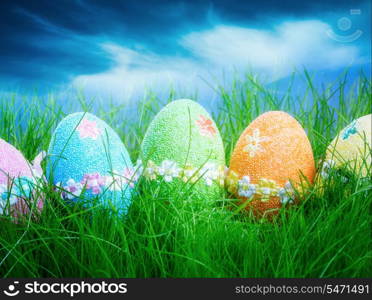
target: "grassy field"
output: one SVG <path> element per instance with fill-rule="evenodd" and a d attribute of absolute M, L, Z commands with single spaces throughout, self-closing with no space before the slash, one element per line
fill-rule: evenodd
<path fill-rule="evenodd" d="M 66 206 L 50 185 L 46 184 L 39 189 L 46 194 L 46 205 L 39 219 L 31 218 L 19 224 L 12 223 L 7 216 L 0 217 L 0 276 L 5 277 L 372 277 L 371 205 L 372 199 L 372 183 L 354 176 L 345 184 L 336 178 L 328 183 L 322 196 L 313 188 L 300 205 L 282 211 L 274 221 L 258 220 L 241 213 L 236 200 L 227 194 L 211 207 L 187 195 L 172 191 L 166 199 L 157 197 L 157 191 L 142 185 L 126 218 L 114 219 L 102 213 L 93 213 L 94 209 L 83 210 L 78 207 Z M 244 128 L 256 117 L 263 112 L 271 110 L 283 110 L 292 114 L 306 129 L 317 161 L 323 157 L 326 148 L 337 132 L 356 118 L 372 112 L 371 80 L 360 76 L 346 94 L 346 76 L 320 90 L 314 87 L 307 72 L 301 75 L 307 86 L 307 92 L 297 97 L 293 96 L 290 84 L 285 95 L 268 90 L 248 74 L 244 79 L 234 81 L 228 89 L 220 85 L 214 90 L 218 95 L 214 117 L 224 141 L 227 163 L 234 146 Z M 32 159 L 39 151 L 47 149 L 52 132 L 59 122 L 71 109 L 52 97 L 43 100 L 39 99 L 15 100 L 15 96 L 7 96 L 0 99 L 0 136 L 21 150 L 28 159 Z M 126 107 L 116 105 L 93 107 L 91 102 L 78 94 L 70 102 L 79 107 L 72 110 L 94 112 L 116 130 L 129 150 L 132 160 L 136 161 L 140 144 L 149 123 L 164 104 L 181 96 L 171 89 L 168 99 L 158 99 L 150 94 L 139 103 L 135 113 L 135 120 L 127 118 Z M 336 98 L 334 107 L 328 104 L 331 98 Z"/>

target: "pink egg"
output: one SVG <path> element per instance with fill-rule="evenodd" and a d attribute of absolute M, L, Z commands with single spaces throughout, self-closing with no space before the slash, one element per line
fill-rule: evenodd
<path fill-rule="evenodd" d="M 30 164 L 24 157 L 21 152 L 4 140 L 0 139 L 0 214 L 5 215 L 10 215 L 14 217 L 16 221 L 22 216 L 28 215 L 33 204 L 36 187 L 38 182 L 42 176 L 41 171 L 40 163 L 42 159 L 42 154 L 35 159 L 34 165 Z M 40 212 L 43 206 L 43 200 L 38 198 L 35 209 Z"/>

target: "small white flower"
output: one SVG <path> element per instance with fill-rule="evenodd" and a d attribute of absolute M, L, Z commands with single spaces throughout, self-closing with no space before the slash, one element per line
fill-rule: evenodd
<path fill-rule="evenodd" d="M 278 192 L 279 197 L 280 199 L 280 203 L 282 204 L 286 204 L 290 202 L 290 199 L 288 195 L 287 194 L 286 190 L 284 188 L 280 188 Z"/>
<path fill-rule="evenodd" d="M 151 167 L 147 167 L 146 170 L 146 171 L 150 176 L 156 174 L 156 168 Z"/>
<path fill-rule="evenodd" d="M 285 184 L 284 188 L 280 188 L 278 192 L 278 194 L 280 199 L 280 203 L 284 204 L 282 205 L 288 204 L 292 204 L 294 201 L 294 195 L 293 197 L 294 192 L 293 188 L 290 182 L 289 181 Z"/>
<path fill-rule="evenodd" d="M 325 179 L 327 179 L 329 177 L 331 169 L 335 167 L 335 163 L 336 164 L 334 160 L 328 159 L 323 164 L 321 170 L 321 176 Z"/>
<path fill-rule="evenodd" d="M 248 176 L 243 176 L 241 180 L 238 181 L 238 185 L 241 186 L 245 186 L 249 184 L 250 184 L 250 177 Z"/>
<path fill-rule="evenodd" d="M 267 187 L 263 187 L 262 186 L 261 191 L 264 196 L 269 196 L 271 193 L 271 189 Z"/>
<path fill-rule="evenodd" d="M 142 166 L 142 173 L 144 177 L 151 180 L 155 180 L 157 177 L 158 168 L 153 161 L 149 160 L 147 163 L 146 168 L 143 168 Z M 141 168 L 140 165 L 139 168 Z M 141 163 L 142 165 L 142 162 Z"/>
<path fill-rule="evenodd" d="M 165 181 L 167 182 L 171 182 L 173 179 L 179 176 L 180 170 L 177 166 L 176 162 L 175 162 L 168 160 L 164 160 L 158 169 L 158 171 L 159 175 L 163 176 Z"/>
<path fill-rule="evenodd" d="M 207 163 L 201 168 L 200 172 L 201 176 L 205 181 L 205 183 L 209 186 L 210 186 L 214 183 L 212 182 L 216 180 L 219 178 L 219 171 L 217 165 L 213 163 Z"/>
<path fill-rule="evenodd" d="M 195 168 L 188 168 L 190 169 L 185 169 L 184 171 L 184 175 L 188 178 L 192 177 L 197 171 L 197 169 Z"/>
<path fill-rule="evenodd" d="M 210 178 L 205 178 L 205 183 L 207 186 L 211 186 L 213 184 L 213 180 Z"/>
<path fill-rule="evenodd" d="M 189 181 L 193 183 L 197 181 L 198 174 L 198 170 L 190 165 L 186 165 L 181 172 L 182 179 L 184 182 L 188 182 Z"/>
<path fill-rule="evenodd" d="M 251 197 L 255 194 L 256 190 L 256 189 L 255 185 L 250 183 L 250 177 L 248 176 L 243 176 L 241 180 L 238 181 L 238 192 L 239 196 L 250 198 Z"/>
<path fill-rule="evenodd" d="M 123 184 L 125 181 L 125 179 L 120 176 L 116 175 L 115 171 L 112 175 L 109 175 L 105 177 L 105 183 L 110 191 L 120 191 L 122 188 Z"/>

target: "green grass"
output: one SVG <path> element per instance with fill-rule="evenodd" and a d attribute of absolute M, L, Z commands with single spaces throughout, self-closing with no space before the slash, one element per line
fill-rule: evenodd
<path fill-rule="evenodd" d="M 0 216 L 0 276 L 5 277 L 372 277 L 372 262 L 371 214 L 372 188 L 371 180 L 363 181 L 355 175 L 345 184 L 337 178 L 330 178 L 323 195 L 319 194 L 316 186 L 303 198 L 300 205 L 284 210 L 272 221 L 255 219 L 240 212 L 236 199 L 227 194 L 211 206 L 181 190 L 172 190 L 165 194 L 142 183 L 126 218 L 119 219 L 111 217 L 104 212 L 65 205 L 50 185 L 45 184 L 38 190 L 46 195 L 46 204 L 40 218 L 30 218 L 18 224 L 11 223 L 8 216 Z M 320 90 L 314 88 L 309 73 L 299 75 L 307 82 L 308 90 L 301 96 L 293 97 L 290 85 L 286 94 L 279 96 L 261 85 L 250 75 L 235 81 L 227 89 L 220 85 L 215 90 L 220 101 L 213 105 L 218 113 L 213 114 L 223 138 L 228 162 L 235 143 L 246 126 L 261 113 L 270 110 L 284 110 L 294 115 L 307 131 L 317 161 L 323 157 L 326 148 L 337 132 L 356 118 L 371 113 L 371 81 L 360 75 L 350 93 L 345 94 L 344 89 L 346 82 L 346 76 Z M 65 105 L 61 106 L 52 95 L 43 101 L 37 98 L 15 101 L 15 95 L 0 99 L 0 136 L 22 151 L 27 159 L 32 159 L 39 151 L 47 149 L 53 130 L 70 109 Z M 157 112 L 168 102 L 185 95 L 178 95 L 176 91 L 170 90 L 168 99 L 158 99 L 151 93 L 139 102 L 135 114 L 135 120 L 129 120 L 125 105 L 109 105 L 92 109 L 92 103 L 79 94 L 70 101 L 81 110 L 92 111 L 113 127 L 119 134 L 130 153 L 133 161 L 137 159 L 139 146 L 149 123 Z M 329 105 L 329 98 L 337 93 L 337 109 Z"/>

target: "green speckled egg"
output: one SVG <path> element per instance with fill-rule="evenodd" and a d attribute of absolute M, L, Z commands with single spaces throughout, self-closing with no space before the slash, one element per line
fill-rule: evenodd
<path fill-rule="evenodd" d="M 184 184 L 192 186 L 192 193 L 197 197 L 203 197 L 207 200 L 216 199 L 220 196 L 223 189 L 225 164 L 225 158 L 223 144 L 219 131 L 211 117 L 205 109 L 199 104 L 191 100 L 185 99 L 181 99 L 168 104 L 159 112 L 151 123 L 144 137 L 141 148 L 140 163 L 143 168 L 142 174 L 147 180 L 155 182 L 155 184 L 163 184 L 164 182 L 174 185 Z"/>

